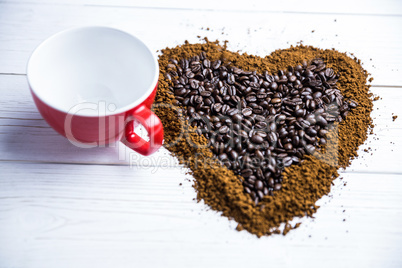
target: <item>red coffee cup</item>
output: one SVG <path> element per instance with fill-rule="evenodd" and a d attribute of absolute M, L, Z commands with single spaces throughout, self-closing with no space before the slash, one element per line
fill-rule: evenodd
<path fill-rule="evenodd" d="M 116 29 L 104 27 L 84 27 L 66 30 L 51 37 L 42 43 L 32 54 L 27 65 L 27 74 L 29 86 L 35 103 L 40 113 L 50 126 L 77 146 L 84 147 L 103 146 L 120 140 L 128 147 L 143 155 L 149 155 L 158 150 L 163 143 L 163 127 L 158 117 L 150 110 L 156 94 L 159 72 L 159 67 L 156 57 L 144 43 L 134 36 Z M 149 141 L 145 140 L 135 133 L 134 129 L 138 124 L 142 124 L 148 132 Z"/>

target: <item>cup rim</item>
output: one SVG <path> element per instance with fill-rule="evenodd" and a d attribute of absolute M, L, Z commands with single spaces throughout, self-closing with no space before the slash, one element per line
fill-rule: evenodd
<path fill-rule="evenodd" d="M 54 109 L 66 114 L 69 114 L 69 111 L 60 108 L 55 106 L 51 103 L 41 96 L 40 91 L 36 90 L 35 87 L 30 78 L 30 71 L 32 68 L 32 59 L 45 44 L 56 38 L 61 35 L 71 32 L 83 30 L 99 29 L 106 30 L 110 30 L 122 33 L 128 35 L 132 38 L 136 39 L 136 41 L 142 44 L 148 51 L 152 57 L 152 60 L 155 67 L 155 72 L 149 87 L 142 96 L 138 98 L 134 101 L 124 106 L 117 108 L 115 111 L 106 113 L 106 116 L 111 116 L 121 114 L 129 111 L 135 108 L 145 101 L 153 92 L 158 83 L 159 75 L 159 64 L 155 53 L 140 39 L 134 35 L 125 31 L 116 28 L 105 26 L 83 26 L 79 27 L 74 27 L 63 30 L 54 34 L 47 38 L 38 45 L 31 54 L 27 63 L 26 68 L 26 74 L 28 82 L 30 88 L 32 93 L 44 103 Z M 100 116 L 98 115 L 86 115 L 74 114 L 74 116 L 89 117 L 95 118 Z"/>

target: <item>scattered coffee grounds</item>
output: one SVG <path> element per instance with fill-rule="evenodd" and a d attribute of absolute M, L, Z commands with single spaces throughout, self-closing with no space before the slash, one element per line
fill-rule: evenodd
<path fill-rule="evenodd" d="M 399 117 L 397 115 L 393 115 L 392 118 L 393 122 L 394 121 Z"/>
<path fill-rule="evenodd" d="M 238 230 L 244 229 L 259 236 L 275 233 L 285 233 L 300 225 L 291 226 L 288 222 L 295 217 L 311 216 L 317 209 L 315 202 L 330 191 L 332 180 L 338 176 L 337 169 L 348 165 L 353 157 L 357 156 L 357 148 L 367 137 L 367 131 L 371 124 L 372 97 L 366 83 L 368 75 L 357 60 L 334 50 L 324 50 L 302 45 L 283 50 L 279 50 L 264 58 L 231 52 L 217 42 L 208 42 L 202 44 L 186 44 L 170 49 L 164 49 L 159 59 L 160 69 L 159 86 L 154 106 L 155 112 L 161 119 L 165 129 L 165 147 L 192 171 L 198 200 L 202 200 L 213 209 L 238 222 Z M 285 223 L 284 228 L 280 229 L 281 223 Z M 209 117 L 209 124 L 203 121 Z"/>
<path fill-rule="evenodd" d="M 281 189 L 282 175 L 283 169 L 293 164 L 299 164 L 306 153 L 313 154 L 319 144 L 326 144 L 326 135 L 332 122 L 341 122 L 351 108 L 355 108 L 358 104 L 354 101 L 346 102 L 336 85 L 337 76 L 331 68 L 327 68 L 321 59 L 314 59 L 309 67 L 306 61 L 301 65 L 278 71 L 277 75 L 271 75 L 266 71 L 262 74 L 244 70 L 228 65 L 223 65 L 221 60 L 210 61 L 204 51 L 189 59 L 171 60 L 168 66 L 169 72 L 165 74 L 166 78 L 173 81 L 173 86 L 169 88 L 173 93 L 180 106 L 184 108 L 184 117 L 191 126 L 195 126 L 198 134 L 206 137 L 215 156 L 227 167 L 243 177 L 242 181 L 245 192 L 249 194 L 256 204 L 265 196 Z"/>

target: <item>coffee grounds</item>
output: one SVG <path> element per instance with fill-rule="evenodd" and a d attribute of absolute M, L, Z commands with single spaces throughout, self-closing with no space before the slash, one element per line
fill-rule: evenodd
<path fill-rule="evenodd" d="M 162 54 L 159 58 L 160 70 L 159 85 L 154 107 L 155 112 L 160 118 L 165 128 L 165 147 L 185 165 L 190 168 L 191 172 L 195 179 L 194 186 L 197 192 L 197 200 L 202 200 L 214 210 L 221 211 L 223 215 L 238 222 L 237 230 L 245 229 L 258 236 L 280 233 L 286 234 L 290 229 L 300 226 L 298 224 L 292 227 L 287 223 L 295 217 L 311 216 L 317 209 L 315 202 L 324 195 L 329 193 L 332 180 L 338 176 L 337 169 L 348 166 L 352 158 L 357 156 L 357 150 L 367 137 L 367 129 L 373 125 L 370 116 L 372 108 L 372 96 L 366 83 L 368 74 L 361 66 L 360 61 L 345 54 L 334 50 L 324 50 L 308 46 L 301 45 L 282 50 L 278 50 L 264 58 L 250 55 L 231 52 L 217 42 L 209 42 L 207 39 L 205 44 L 186 44 L 174 48 L 162 50 Z M 337 85 L 345 98 L 355 100 L 359 105 L 349 113 L 345 121 L 339 124 L 335 123 L 335 128 L 327 134 L 327 145 L 323 149 L 323 153 L 312 156 L 305 156 L 303 163 L 298 166 L 294 165 L 287 167 L 283 173 L 282 189 L 273 196 L 266 195 L 256 206 L 248 194 L 244 193 L 244 188 L 241 182 L 242 178 L 229 170 L 214 158 L 205 137 L 198 135 L 195 128 L 188 125 L 183 116 L 171 91 L 172 82 L 165 77 L 170 59 L 177 59 L 190 58 L 201 53 L 205 52 L 211 60 L 220 60 L 226 64 L 230 63 L 239 68 L 250 71 L 275 73 L 288 67 L 298 65 L 305 61 L 311 61 L 316 58 L 322 58 L 326 65 L 340 75 Z M 279 228 L 282 223 L 286 223 L 282 231 Z"/>

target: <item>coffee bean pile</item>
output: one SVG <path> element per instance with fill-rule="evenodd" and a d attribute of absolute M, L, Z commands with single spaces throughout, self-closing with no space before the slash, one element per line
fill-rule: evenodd
<path fill-rule="evenodd" d="M 242 177 L 245 192 L 249 194 L 256 204 L 266 195 L 272 195 L 281 188 L 283 169 L 293 164 L 299 164 L 305 154 L 313 154 L 319 146 L 326 144 L 326 135 L 333 122 L 341 122 L 347 115 L 350 110 L 358 105 L 355 101 L 345 101 L 337 85 L 338 75 L 320 59 L 313 60 L 310 64 L 306 62 L 271 75 L 267 71 L 262 74 L 237 68 L 229 64 L 223 64 L 221 60 L 210 61 L 205 52 L 188 59 L 170 60 L 166 79 L 173 81 L 173 86 L 169 88 L 176 98 L 176 104 L 183 107 L 183 114 L 190 124 L 197 127 L 198 134 L 203 135 L 209 140 L 213 152 L 222 163 Z"/>

